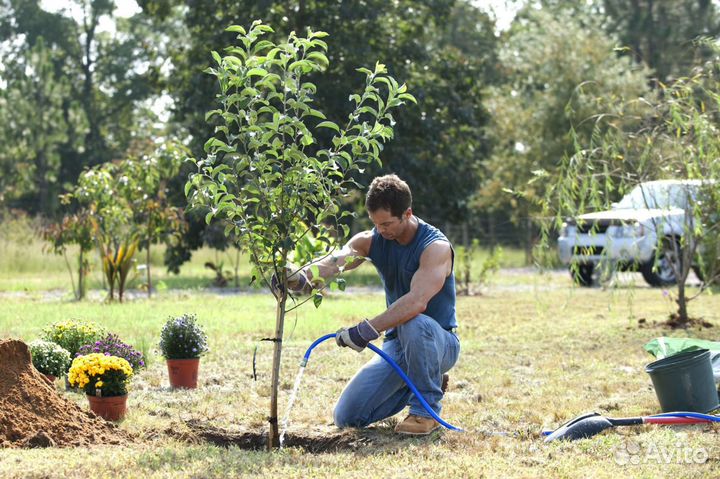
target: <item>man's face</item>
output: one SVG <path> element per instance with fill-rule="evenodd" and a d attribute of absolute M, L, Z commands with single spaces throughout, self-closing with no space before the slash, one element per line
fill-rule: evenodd
<path fill-rule="evenodd" d="M 369 217 L 375 226 L 379 234 L 386 240 L 396 240 L 404 232 L 411 214 L 411 210 L 408 208 L 403 214 L 401 218 L 392 215 L 391 211 L 384 209 L 380 209 L 369 213 Z"/>

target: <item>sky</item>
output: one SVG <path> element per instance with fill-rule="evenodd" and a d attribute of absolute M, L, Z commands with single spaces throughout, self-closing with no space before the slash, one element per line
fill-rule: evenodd
<path fill-rule="evenodd" d="M 82 19 L 82 8 L 74 2 L 59 0 L 41 0 L 40 4 L 43 9 L 50 12 L 56 12 L 64 10 L 74 18 L 78 20 Z M 135 0 L 116 0 L 115 3 L 116 4 L 115 15 L 121 17 L 129 17 L 141 11 Z M 112 20 L 106 16 L 100 19 L 99 31 L 114 31 L 114 25 Z"/>
<path fill-rule="evenodd" d="M 498 31 L 507 30 L 519 7 L 517 0 L 473 0 L 473 4 L 482 9 L 493 12 L 496 18 Z M 59 0 L 42 0 L 41 3 L 42 8 L 48 11 L 55 12 L 65 9 L 74 17 L 78 19 L 82 17 L 82 11 L 74 2 Z M 135 0 L 116 0 L 116 15 L 122 17 L 128 17 L 141 11 Z M 105 31 L 114 31 L 114 26 L 109 18 L 105 18 L 101 21 L 100 30 Z"/>
<path fill-rule="evenodd" d="M 516 0 L 472 0 L 472 3 L 479 8 L 483 10 L 492 12 L 495 16 L 496 20 L 496 31 L 503 31 L 508 29 L 512 21 L 523 2 Z"/>

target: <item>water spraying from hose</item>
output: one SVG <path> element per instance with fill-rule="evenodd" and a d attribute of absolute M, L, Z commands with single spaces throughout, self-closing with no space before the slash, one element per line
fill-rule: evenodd
<path fill-rule="evenodd" d="M 282 430 L 279 440 L 280 448 L 282 448 L 284 442 L 284 438 L 288 427 L 289 422 L 290 412 L 296 399 L 300 384 L 302 380 L 303 374 L 305 370 L 305 366 L 304 364 L 300 366 L 293 388 L 287 404 L 286 413 L 281 424 Z"/>

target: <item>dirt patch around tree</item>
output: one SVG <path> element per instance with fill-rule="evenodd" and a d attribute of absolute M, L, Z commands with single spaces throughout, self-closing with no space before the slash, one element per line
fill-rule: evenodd
<path fill-rule="evenodd" d="M 26 344 L 22 340 L 0 340 L 0 447 L 8 448 L 57 447 L 70 447 L 106 444 L 125 444 L 132 439 L 128 434 L 118 429 L 116 425 L 110 423 L 61 396 L 32 365 L 30 353 Z"/>
<path fill-rule="evenodd" d="M 301 448 L 310 453 L 331 453 L 345 451 L 363 453 L 370 452 L 374 453 L 395 450 L 405 447 L 407 442 L 435 442 L 443 435 L 441 431 L 422 437 L 403 436 L 394 433 L 391 427 L 381 426 L 362 429 L 340 429 L 330 426 L 317 426 L 310 428 L 290 428 L 285 435 L 283 447 L 294 447 Z M 232 429 L 226 429 L 214 426 L 211 422 L 196 420 L 188 420 L 178 427 L 166 428 L 165 434 L 179 440 L 193 444 L 209 443 L 224 447 L 236 447 L 240 449 L 262 451 L 267 450 L 267 428 L 251 429 L 240 426 Z"/>

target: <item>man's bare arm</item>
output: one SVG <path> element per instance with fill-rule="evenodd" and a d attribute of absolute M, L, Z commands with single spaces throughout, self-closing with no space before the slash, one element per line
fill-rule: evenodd
<path fill-rule="evenodd" d="M 369 254 L 372 238 L 372 231 L 365 231 L 355 235 L 339 250 L 334 252 L 329 256 L 316 263 L 303 268 L 312 283 L 313 277 L 313 270 L 312 266 L 318 266 L 317 270 L 322 278 L 326 280 L 338 276 L 340 272 L 355 269 L 360 265 Z"/>
<path fill-rule="evenodd" d="M 384 312 L 372 319 L 370 323 L 377 331 L 381 332 L 404 323 L 426 310 L 428 302 L 442 289 L 446 278 L 452 273 L 452 249 L 448 242 L 439 241 L 428 246 L 421 256 L 420 264 L 411 281 L 410 291 L 395 302 Z"/>

